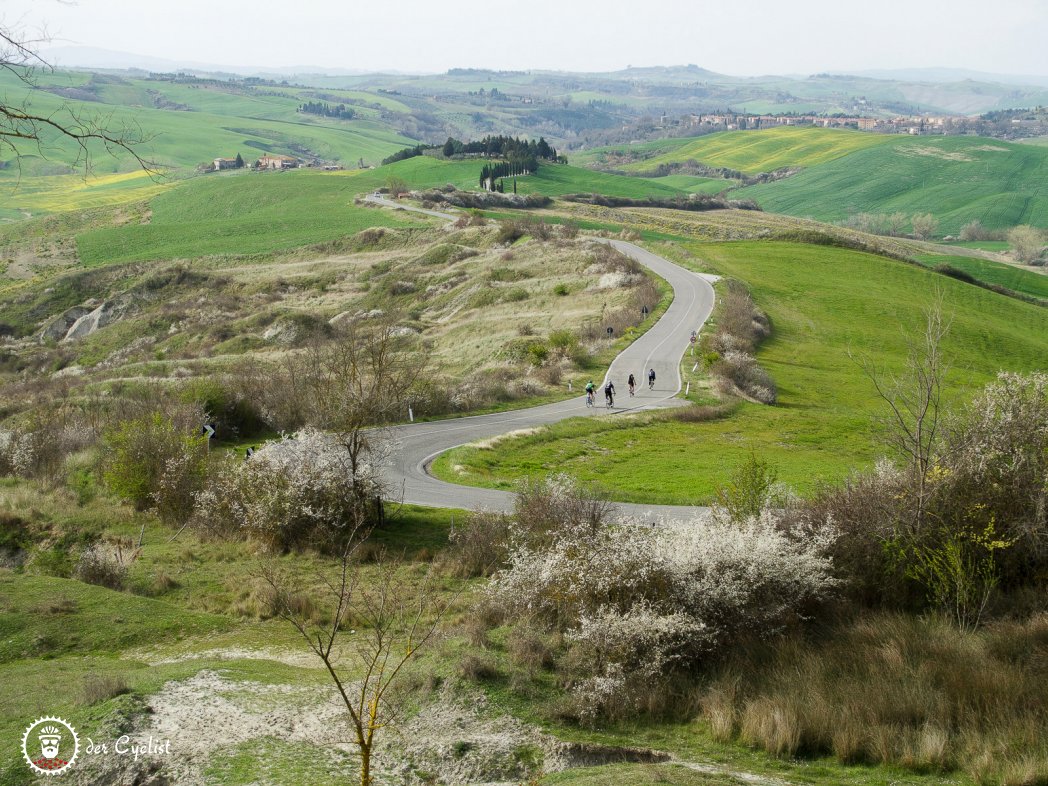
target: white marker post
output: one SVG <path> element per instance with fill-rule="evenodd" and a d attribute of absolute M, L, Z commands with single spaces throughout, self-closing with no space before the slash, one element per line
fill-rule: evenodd
<path fill-rule="evenodd" d="M 215 428 L 209 424 L 204 424 L 202 428 L 201 434 L 206 436 L 207 440 L 206 444 L 208 452 L 210 448 L 210 441 L 213 436 L 216 432 Z"/>
<path fill-rule="evenodd" d="M 410 422 L 414 422 L 413 410 L 411 406 L 409 405 L 408 409 L 409 419 Z"/>

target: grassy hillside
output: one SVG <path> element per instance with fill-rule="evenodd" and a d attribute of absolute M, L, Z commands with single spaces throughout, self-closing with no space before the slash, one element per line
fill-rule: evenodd
<path fill-rule="evenodd" d="M 685 244 L 693 256 L 681 257 L 684 264 L 697 257 L 706 269 L 746 281 L 757 303 L 768 313 L 775 333 L 758 354 L 779 387 L 779 404 L 769 407 L 745 403 L 728 419 L 703 423 L 683 423 L 661 416 L 612 422 L 570 421 L 489 449 L 461 448 L 438 459 L 437 470 L 448 479 L 497 487 L 511 486 L 517 478 L 562 470 L 613 489 L 620 499 L 674 503 L 703 503 L 752 450 L 778 467 L 781 480 L 801 491 L 809 491 L 821 479 L 838 478 L 878 457 L 870 421 L 878 406 L 869 382 L 849 353 L 868 354 L 876 363 L 899 368 L 905 352 L 905 332 L 916 329 L 935 286 L 942 289 L 946 311 L 954 322 L 945 348 L 952 362 L 951 395 L 961 396 L 1002 368 L 1024 370 L 1043 368 L 1048 330 L 1048 311 L 921 270 L 868 254 L 792 243 Z"/>
<path fill-rule="evenodd" d="M 149 223 L 134 223 L 79 233 L 76 238 L 80 259 L 87 266 L 122 261 L 183 258 L 217 254 L 247 254 L 276 251 L 351 235 L 370 226 L 418 225 L 425 220 L 352 204 L 357 190 L 353 180 L 309 171 L 286 173 L 252 173 L 198 178 L 170 189 L 150 200 L 152 215 Z"/>
<path fill-rule="evenodd" d="M 537 193 L 554 197 L 569 193 L 596 192 L 609 195 L 640 198 L 651 195 L 662 196 L 674 196 L 684 193 L 687 189 L 649 179 L 608 174 L 570 165 L 543 164 L 536 173 L 516 178 L 519 193 Z M 363 193 L 386 185 L 390 176 L 402 179 L 413 189 L 423 189 L 452 184 L 461 189 L 476 190 L 483 160 L 449 161 L 428 156 L 419 156 L 372 170 L 340 172 L 336 176 L 347 178 L 358 192 Z M 507 189 L 512 188 L 512 178 L 505 181 Z"/>
<path fill-rule="evenodd" d="M 381 122 L 378 110 L 361 108 L 353 120 L 335 120 L 297 112 L 296 107 L 307 98 L 292 89 L 266 96 L 233 87 L 201 87 L 97 75 L 57 73 L 40 78 L 43 89 L 32 92 L 31 107 L 34 112 L 68 120 L 70 111 L 104 117 L 109 128 L 129 128 L 144 141 L 135 148 L 140 156 L 157 163 L 171 176 L 218 157 L 233 157 L 239 152 L 247 162 L 266 152 L 312 157 L 354 165 L 362 158 L 368 165 L 413 142 Z M 140 172 L 137 161 L 125 150 L 109 156 L 100 146 L 91 146 L 91 175 L 85 180 L 75 167 L 80 151 L 73 142 L 53 131 L 44 131 L 40 148 L 28 143 L 18 144 L 19 163 L 0 169 L 0 218 L 20 218 L 24 212 L 35 214 L 141 198 L 155 192 L 157 186 Z M 25 92 L 10 73 L 0 74 L 0 89 L 14 96 Z"/>
<path fill-rule="evenodd" d="M 877 147 L 891 141 L 891 137 L 866 133 L 829 129 L 779 127 L 761 131 L 739 131 L 714 134 L 693 139 L 652 157 L 622 168 L 636 170 L 650 170 L 660 165 L 693 160 L 714 167 L 725 167 L 751 174 L 773 171 L 785 167 L 810 167 L 840 158 L 858 150 Z"/>
<path fill-rule="evenodd" d="M 112 128 L 127 125 L 139 129 L 147 140 L 136 149 L 140 155 L 172 168 L 191 167 L 219 156 L 233 157 L 239 150 L 246 160 L 263 152 L 310 155 L 354 165 L 361 156 L 370 164 L 411 142 L 377 121 L 378 112 L 361 108 L 353 120 L 336 120 L 295 111 L 305 98 L 296 90 L 255 91 L 233 85 L 196 86 L 99 75 L 56 73 L 41 79 L 41 89 L 33 91 L 30 104 L 35 112 L 67 116 L 69 110 L 101 114 Z M 51 131 L 43 139 L 47 161 L 40 159 L 33 145 L 20 146 L 22 171 L 33 174 L 49 171 L 58 174 L 77 158 L 75 144 Z M 133 171 L 138 166 L 129 153 L 120 152 L 115 156 L 97 155 L 93 170 L 100 174 Z M 21 87 L 12 74 L 0 75 L 0 88 L 13 93 Z"/>
<path fill-rule="evenodd" d="M 939 221 L 939 234 L 957 233 L 962 225 L 975 218 L 993 230 L 1027 223 L 1048 228 L 1048 148 L 978 138 L 956 137 L 923 138 L 901 137 L 872 137 L 884 141 L 831 161 L 823 162 L 785 180 L 754 186 L 735 192 L 739 197 L 756 199 L 766 210 L 836 222 L 854 212 L 931 212 Z"/>
<path fill-rule="evenodd" d="M 974 257 L 951 255 L 919 255 L 915 259 L 929 266 L 947 265 L 987 283 L 999 285 L 1016 292 L 1048 300 L 1048 276 L 1012 265 Z"/>
<path fill-rule="evenodd" d="M 375 169 L 328 173 L 310 171 L 215 174 L 199 177 L 163 191 L 149 202 L 152 213 L 149 222 L 85 231 L 76 236 L 80 258 L 87 266 L 116 261 L 192 257 L 210 254 L 248 254 L 296 247 L 349 235 L 369 226 L 396 226 L 425 220 L 352 204 L 355 196 L 384 186 L 392 176 L 402 179 L 415 189 L 426 189 L 450 183 L 462 188 L 475 188 L 481 165 L 476 162 L 448 162 L 422 156 Z M 519 192 L 555 195 L 583 191 L 633 197 L 679 195 L 682 191 L 671 186 L 638 178 L 611 175 L 569 166 L 545 165 L 534 175 L 518 178 Z"/>

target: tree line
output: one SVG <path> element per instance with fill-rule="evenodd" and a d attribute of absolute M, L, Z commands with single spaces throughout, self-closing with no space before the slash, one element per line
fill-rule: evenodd
<path fill-rule="evenodd" d="M 312 114 L 339 119 L 352 119 L 355 115 L 355 110 L 341 103 L 333 106 L 321 101 L 314 102 L 310 101 L 303 104 L 298 108 L 299 112 Z"/>

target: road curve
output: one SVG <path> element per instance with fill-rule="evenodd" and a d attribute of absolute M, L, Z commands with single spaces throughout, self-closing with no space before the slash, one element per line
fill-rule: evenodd
<path fill-rule="evenodd" d="M 385 471 L 385 479 L 402 493 L 404 502 L 424 506 L 503 511 L 513 509 L 514 493 L 454 484 L 437 479 L 427 472 L 430 463 L 441 453 L 461 445 L 518 430 L 549 425 L 568 418 L 584 416 L 603 417 L 672 405 L 681 388 L 680 361 L 688 348 L 693 330 L 697 332 L 712 313 L 715 292 L 708 280 L 634 244 L 615 239 L 605 241 L 667 281 L 675 291 L 673 301 L 660 319 L 614 359 L 604 379 L 612 379 L 619 394 L 614 409 L 603 407 L 603 395 L 598 391 L 598 406 L 587 408 L 582 390 L 573 399 L 520 410 L 397 426 L 391 429 L 395 447 L 390 464 Z M 688 520 L 707 509 L 699 507 L 615 503 L 617 515 L 643 521 Z M 448 214 L 399 205 L 376 194 L 367 196 L 367 201 L 449 220 Z M 625 381 L 632 372 L 640 383 L 635 397 L 629 398 Z M 647 371 L 653 367 L 656 372 L 655 390 L 649 390 L 646 381 Z M 614 487 L 614 478 L 607 478 L 606 486 Z"/>

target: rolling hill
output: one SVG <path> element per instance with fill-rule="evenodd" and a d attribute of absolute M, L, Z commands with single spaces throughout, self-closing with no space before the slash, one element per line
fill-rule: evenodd
<path fill-rule="evenodd" d="M 70 237 L 75 240 L 75 262 L 91 267 L 111 262 L 182 259 L 211 255 L 236 255 L 266 253 L 334 240 L 351 235 L 370 226 L 418 225 L 420 218 L 356 205 L 355 198 L 386 185 L 391 177 L 403 180 L 411 189 L 426 189 L 451 184 L 462 189 L 476 188 L 481 165 L 480 161 L 448 161 L 420 156 L 373 169 L 332 172 L 301 170 L 286 172 L 219 172 L 164 185 L 152 184 L 145 200 L 129 201 L 143 192 L 116 192 L 126 203 L 95 215 L 71 213 L 68 228 L 50 217 L 0 226 L 0 246 L 11 259 L 24 257 L 27 237 L 35 237 L 46 246 Z M 551 164 L 517 180 L 519 192 L 554 196 L 581 191 L 637 198 L 650 196 L 671 197 L 684 193 L 680 188 L 648 179 L 613 175 L 571 166 Z M 83 197 L 73 190 L 70 201 Z M 112 175 L 115 180 L 133 175 Z"/>
<path fill-rule="evenodd" d="M 1048 228 L 1048 148 L 972 137 L 878 137 L 884 141 L 808 168 L 791 178 L 738 190 L 736 196 L 755 199 L 764 209 L 833 222 L 856 212 L 929 212 L 939 220 L 939 234 L 956 233 L 968 220 L 979 219 L 987 228 L 1000 229 L 1026 223 Z"/>
<path fill-rule="evenodd" d="M 692 160 L 709 166 L 730 168 L 752 175 L 788 167 L 810 167 L 840 158 L 856 151 L 888 143 L 891 138 L 883 135 L 831 129 L 788 127 L 777 127 L 761 131 L 738 131 L 713 134 L 688 140 L 674 140 L 675 144 L 653 156 L 622 167 L 625 171 L 650 171 L 663 164 L 683 163 Z M 651 152 L 659 151 L 658 145 L 637 146 Z"/>
<path fill-rule="evenodd" d="M 589 151 L 576 159 L 593 166 L 637 173 L 654 172 L 693 161 L 706 166 L 731 168 L 752 175 L 784 168 L 801 170 L 782 179 L 732 190 L 733 198 L 753 199 L 765 210 L 830 222 L 842 220 L 855 213 L 932 213 L 939 221 L 938 235 L 956 234 L 965 223 L 978 218 L 988 229 L 1003 229 L 1025 223 L 1048 228 L 1048 147 L 976 137 L 887 135 L 830 129 L 780 127 L 766 130 L 718 133 L 689 140 L 670 140 Z M 735 185 L 734 181 L 722 181 L 725 188 Z"/>

